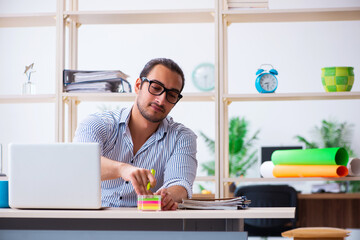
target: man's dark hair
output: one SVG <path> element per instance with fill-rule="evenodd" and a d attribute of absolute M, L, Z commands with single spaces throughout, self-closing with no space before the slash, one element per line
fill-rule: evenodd
<path fill-rule="evenodd" d="M 147 76 L 155 66 L 160 64 L 166 67 L 172 71 L 180 75 L 182 80 L 182 86 L 180 90 L 180 92 L 183 90 L 185 82 L 184 75 L 182 70 L 178 65 L 178 64 L 173 61 L 173 60 L 165 58 L 157 58 L 149 61 L 144 67 L 140 74 L 140 78 L 143 77 L 147 77 Z"/>

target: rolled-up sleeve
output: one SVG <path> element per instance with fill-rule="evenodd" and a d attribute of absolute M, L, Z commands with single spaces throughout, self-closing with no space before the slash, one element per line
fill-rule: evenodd
<path fill-rule="evenodd" d="M 177 185 L 185 188 L 189 199 L 192 195 L 192 190 L 194 179 L 195 181 L 197 167 L 196 152 L 197 152 L 196 143 L 197 136 L 191 131 L 188 131 L 186 134 L 182 134 L 177 140 L 174 147 L 174 150 L 167 162 L 165 169 L 164 178 L 164 183 L 163 187 L 168 188 L 168 187 Z"/>

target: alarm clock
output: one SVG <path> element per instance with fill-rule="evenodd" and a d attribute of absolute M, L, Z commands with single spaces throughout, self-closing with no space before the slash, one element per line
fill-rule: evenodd
<path fill-rule="evenodd" d="M 215 69 L 213 64 L 209 63 L 202 63 L 195 67 L 195 68 L 192 73 L 192 79 L 195 86 L 197 88 L 202 91 L 210 91 L 214 89 L 215 87 Z"/>
<path fill-rule="evenodd" d="M 278 75 L 277 69 L 276 71 L 271 64 L 262 64 L 256 73 L 257 77 L 255 83 L 256 88 L 259 93 L 272 93 L 276 90 L 278 85 L 278 81 L 275 75 Z M 265 66 L 271 66 L 270 70 L 266 70 L 262 67 Z"/>

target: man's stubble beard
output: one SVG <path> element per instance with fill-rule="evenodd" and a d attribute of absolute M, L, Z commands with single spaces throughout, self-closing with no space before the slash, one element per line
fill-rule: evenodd
<path fill-rule="evenodd" d="M 162 121 L 166 116 L 165 114 L 165 116 L 160 118 L 155 118 L 157 117 L 152 116 L 146 112 L 145 107 L 144 109 L 140 103 L 139 98 L 136 103 L 137 105 L 137 109 L 138 107 L 139 111 L 144 118 L 149 121 L 153 123 L 158 123 Z"/>

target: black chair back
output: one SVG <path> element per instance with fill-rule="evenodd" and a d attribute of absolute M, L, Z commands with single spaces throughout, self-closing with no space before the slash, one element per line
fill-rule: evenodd
<path fill-rule="evenodd" d="M 250 207 L 297 207 L 297 194 L 296 190 L 292 187 L 287 185 L 251 185 L 237 188 L 234 193 L 235 197 L 240 196 L 246 196 L 251 202 Z M 294 219 L 244 219 L 244 230 L 247 231 L 249 236 L 281 236 L 282 232 L 292 229 L 296 227 L 296 215 Z"/>

